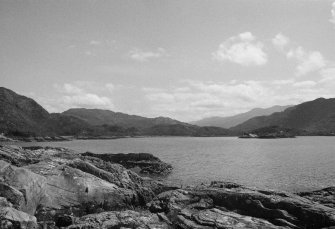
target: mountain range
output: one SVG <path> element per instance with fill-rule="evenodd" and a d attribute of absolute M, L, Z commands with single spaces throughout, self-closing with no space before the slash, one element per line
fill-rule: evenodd
<path fill-rule="evenodd" d="M 114 112 L 109 110 L 95 109 L 77 108 L 73 108 L 61 113 L 64 115 L 76 117 L 84 121 L 93 126 L 108 124 L 109 125 L 116 125 L 128 128 L 133 127 L 141 129 L 151 127 L 157 125 L 166 125 L 183 124 L 187 124 L 167 117 L 148 118 L 135 115 L 131 115 L 119 112 Z"/>
<path fill-rule="evenodd" d="M 143 135 L 166 136 L 223 136 L 232 135 L 232 131 L 226 129 L 215 127 L 200 127 L 165 117 L 149 118 L 106 110 L 94 109 L 76 108 L 70 109 L 62 113 L 50 113 L 32 99 L 18 94 L 13 91 L 0 86 L 0 132 L 10 136 L 19 136 L 23 137 L 36 136 L 58 136 L 65 135 L 88 136 L 130 136 Z"/>
<path fill-rule="evenodd" d="M 217 117 L 217 116 L 205 118 L 197 121 L 191 122 L 192 124 L 200 126 L 213 126 L 225 128 L 230 128 L 242 123 L 254 117 L 268 115 L 270 115 L 276 112 L 280 112 L 290 107 L 292 107 L 292 105 L 284 106 L 280 106 L 276 105 L 269 108 L 255 108 L 247 112 L 239 114 L 233 116 L 223 117 Z"/>
<path fill-rule="evenodd" d="M 9 136 L 62 136 L 66 135 L 77 136 L 141 136 L 145 135 L 154 136 L 235 136 L 245 132 L 250 132 L 261 129 L 261 131 L 285 128 L 287 130 L 293 130 L 292 132 L 299 135 L 335 135 L 335 98 L 327 99 L 321 98 L 311 101 L 306 102 L 293 106 L 275 106 L 265 109 L 257 108 L 245 113 L 230 117 L 213 119 L 202 120 L 196 123 L 200 125 L 209 125 L 207 126 L 200 126 L 183 122 L 165 117 L 149 118 L 106 110 L 96 109 L 74 108 L 68 110 L 61 113 L 50 113 L 32 99 L 14 92 L 1 86 L 0 89 L 0 133 L 4 133 Z M 223 126 L 231 128 L 221 128 Z"/>

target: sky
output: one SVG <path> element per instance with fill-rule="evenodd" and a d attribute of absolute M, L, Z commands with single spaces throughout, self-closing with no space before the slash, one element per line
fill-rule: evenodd
<path fill-rule="evenodd" d="M 296 104 L 322 97 L 328 98 L 335 97 L 335 0 L 329 0 L 200 0 L 61 0 L 0 0 L 0 85 L 34 99 L 50 112 L 61 112 L 73 107 L 98 108 L 150 117 L 165 116 L 184 121 L 191 121 L 210 116 L 230 116 L 258 107 L 266 108 L 275 105 L 287 105 Z"/>

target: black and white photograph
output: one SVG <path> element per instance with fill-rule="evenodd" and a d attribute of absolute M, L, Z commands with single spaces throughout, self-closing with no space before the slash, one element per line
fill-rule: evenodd
<path fill-rule="evenodd" d="M 0 229 L 282 229 L 335 229 L 335 0 L 0 0 Z"/>

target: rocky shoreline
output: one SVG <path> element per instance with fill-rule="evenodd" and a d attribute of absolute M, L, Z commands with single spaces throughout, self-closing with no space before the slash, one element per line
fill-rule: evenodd
<path fill-rule="evenodd" d="M 173 169 L 170 165 L 149 154 L 99 154 L 87 153 L 81 154 L 65 148 L 43 147 L 30 147 L 24 148 L 17 146 L 0 145 L 0 228 L 6 229 L 13 228 L 48 228 L 53 229 L 60 228 L 77 229 L 100 228 L 160 228 L 164 229 L 195 228 L 326 228 L 335 227 L 335 188 L 331 187 L 322 190 L 294 194 L 269 190 L 258 190 L 227 182 L 213 182 L 209 185 L 183 188 L 168 186 L 161 182 L 141 176 L 130 170 L 136 167 L 141 174 L 167 175 Z"/>

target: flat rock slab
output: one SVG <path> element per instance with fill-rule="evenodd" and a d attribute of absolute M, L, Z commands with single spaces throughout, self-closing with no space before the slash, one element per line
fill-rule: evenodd
<path fill-rule="evenodd" d="M 297 195 L 267 190 L 256 190 L 237 185 L 228 184 L 230 185 L 215 185 L 192 188 L 184 190 L 175 190 L 162 193 L 158 195 L 156 199 L 149 204 L 149 209 L 153 212 L 165 212 L 171 221 L 175 223 L 182 228 L 226 228 L 224 227 L 241 228 L 297 228 L 306 229 L 323 228 L 335 226 L 335 209 L 326 206 L 301 197 Z"/>
<path fill-rule="evenodd" d="M 213 209 L 209 209 L 198 211 L 194 211 L 194 213 L 185 213 L 186 209 L 183 210 L 177 217 L 178 221 L 177 223 L 180 227 L 193 228 L 206 228 L 210 229 L 215 228 L 221 229 L 230 228 L 247 228 L 256 229 L 260 228 L 277 229 L 285 227 L 276 226 L 269 222 L 265 220 L 253 217 L 242 215 L 232 212 L 223 211 L 215 208 L 211 208 Z"/>
<path fill-rule="evenodd" d="M 76 220 L 74 224 L 66 228 L 75 229 L 98 228 L 103 229 L 116 228 L 121 228 L 144 229 L 168 229 L 169 225 L 166 222 L 162 221 L 158 215 L 150 213 L 139 212 L 127 210 L 128 211 L 113 211 L 96 214 L 87 215 Z"/>

